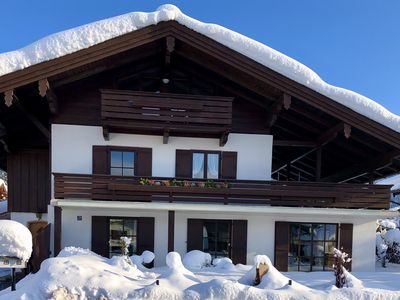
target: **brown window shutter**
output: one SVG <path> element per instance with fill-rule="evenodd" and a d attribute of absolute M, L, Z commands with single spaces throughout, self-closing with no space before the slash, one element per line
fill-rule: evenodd
<path fill-rule="evenodd" d="M 232 249 L 231 257 L 234 264 L 240 263 L 245 265 L 247 262 L 247 220 L 233 220 L 232 225 L 231 250 Z"/>
<path fill-rule="evenodd" d="M 136 150 L 136 170 L 135 175 L 138 176 L 152 176 L 152 149 L 150 148 L 141 148 Z"/>
<path fill-rule="evenodd" d="M 175 175 L 176 177 L 187 178 L 192 178 L 192 151 L 188 150 L 176 150 L 176 164 Z"/>
<path fill-rule="evenodd" d="M 92 216 L 92 231 L 91 246 L 91 250 L 100 255 L 105 257 L 109 257 L 109 222 L 108 217 L 102 216 Z"/>
<path fill-rule="evenodd" d="M 339 235 L 339 249 L 342 251 L 346 252 L 349 256 L 351 259 L 352 255 L 352 251 L 353 233 L 353 224 L 340 224 L 339 229 L 340 230 Z M 346 270 L 347 268 L 350 272 L 352 266 L 351 261 L 345 264 Z"/>
<path fill-rule="evenodd" d="M 237 175 L 237 152 L 228 152 L 224 151 L 223 153 L 222 151 L 221 166 L 221 178 L 224 179 L 236 179 Z"/>
<path fill-rule="evenodd" d="M 93 146 L 93 156 L 92 173 L 95 174 L 110 174 L 109 160 L 108 147 L 106 146 Z"/>
<path fill-rule="evenodd" d="M 143 251 L 147 250 L 153 252 L 154 252 L 154 237 L 155 223 L 155 219 L 152 217 L 140 217 L 139 219 L 138 217 L 137 234 L 137 251 L 136 251 L 138 255 L 141 255 Z"/>
<path fill-rule="evenodd" d="M 199 250 L 203 251 L 203 225 L 204 221 L 201 219 L 188 219 L 187 236 L 187 252 L 194 250 Z"/>
<path fill-rule="evenodd" d="M 275 267 L 280 271 L 284 272 L 288 271 L 288 263 L 289 241 L 289 222 L 275 222 Z"/>

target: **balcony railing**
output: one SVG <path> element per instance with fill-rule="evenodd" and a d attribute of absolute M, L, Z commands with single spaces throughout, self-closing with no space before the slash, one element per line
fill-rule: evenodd
<path fill-rule="evenodd" d="M 232 104 L 233 98 L 227 97 L 187 95 L 119 90 L 101 90 L 101 95 L 102 99 L 101 110 L 102 124 L 106 138 L 109 132 L 116 132 L 139 133 L 144 132 L 164 135 L 164 142 L 167 142 L 169 134 L 186 135 L 193 135 L 202 134 L 208 136 L 217 136 L 223 141 L 230 132 L 232 121 Z"/>
<path fill-rule="evenodd" d="M 344 184 L 312 182 L 249 181 L 215 181 L 209 182 L 190 180 L 182 180 L 166 178 L 145 178 L 99 175 L 66 174 L 54 173 L 55 199 L 84 199 L 114 201 L 149 201 L 218 203 L 229 204 L 233 203 L 269 205 L 274 206 L 354 208 L 385 209 L 389 208 L 390 200 L 390 186 L 382 185 Z"/>

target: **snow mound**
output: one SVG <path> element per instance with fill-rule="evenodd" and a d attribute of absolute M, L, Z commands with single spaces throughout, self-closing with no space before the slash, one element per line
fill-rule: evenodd
<path fill-rule="evenodd" d="M 174 20 L 184 26 L 212 39 L 233 50 L 238 52 L 271 69 L 357 112 L 396 131 L 400 132 L 400 116 L 394 114 L 373 100 L 349 90 L 331 85 L 323 81 L 316 73 L 306 66 L 291 58 L 263 44 L 219 25 L 204 23 L 183 14 L 176 6 L 168 4 L 160 6 L 155 12 L 146 13 L 142 12 L 135 12 L 99 21 L 50 35 L 18 50 L 0 54 L 0 76 L 43 62 L 51 60 L 84 49 L 111 39 L 161 22 Z"/>
<path fill-rule="evenodd" d="M 344 274 L 346 278 L 346 286 L 350 288 L 362 289 L 364 287 L 362 281 L 356 277 L 346 270 L 345 269 Z"/>
<path fill-rule="evenodd" d="M 239 283 L 252 286 L 254 283 L 256 276 L 256 268 L 261 264 L 267 264 L 269 269 L 267 273 L 263 276 L 261 281 L 257 288 L 265 289 L 269 289 L 273 290 L 280 289 L 287 287 L 289 282 L 289 278 L 285 276 L 276 269 L 271 262 L 267 255 L 256 255 L 254 258 L 254 265 L 243 277 L 239 279 Z M 296 282 L 292 281 L 292 287 L 298 289 L 305 290 L 309 290 L 308 288 Z"/>
<path fill-rule="evenodd" d="M 400 230 L 398 229 L 389 229 L 391 230 L 387 230 L 386 233 L 384 233 L 383 237 L 385 241 L 388 246 L 392 246 L 394 242 L 395 243 L 400 244 Z"/>
<path fill-rule="evenodd" d="M 25 261 L 28 261 L 31 255 L 32 251 L 32 237 L 31 233 L 27 227 L 18 222 L 9 220 L 0 220 L 0 256 L 4 256 L 17 257 Z"/>
<path fill-rule="evenodd" d="M 155 256 L 153 252 L 146 250 L 140 255 L 134 255 L 130 257 L 131 261 L 137 266 L 139 270 L 143 271 L 147 271 L 150 270 L 143 265 L 144 264 L 148 264 L 152 262 L 154 260 Z"/>
<path fill-rule="evenodd" d="M 91 250 L 78 247 L 69 246 L 62 249 L 58 255 L 58 257 L 68 257 L 80 255 L 89 255 L 101 257 L 99 255 L 91 251 Z"/>
<path fill-rule="evenodd" d="M 212 259 L 210 254 L 208 253 L 203 252 L 199 250 L 192 250 L 184 255 L 183 260 L 183 265 L 188 268 L 191 269 L 200 269 L 207 266 L 210 266 L 211 264 Z"/>
<path fill-rule="evenodd" d="M 131 261 L 129 261 L 127 257 L 123 256 L 114 256 L 108 260 L 108 263 L 112 266 L 116 266 L 127 272 L 134 272 L 138 270 L 138 267 L 134 264 L 131 263 Z"/>
<path fill-rule="evenodd" d="M 159 278 L 160 286 L 169 288 L 173 290 L 179 290 L 181 291 L 191 286 L 200 282 L 192 272 L 186 269 L 182 262 L 180 254 L 176 252 L 169 252 L 166 257 L 166 263 L 168 268 Z"/>
<path fill-rule="evenodd" d="M 233 271 L 236 270 L 236 266 L 232 263 L 232 260 L 226 257 L 222 257 L 224 258 L 218 258 L 214 259 L 212 264 L 216 267 L 216 268 L 225 270 L 229 270 Z"/>

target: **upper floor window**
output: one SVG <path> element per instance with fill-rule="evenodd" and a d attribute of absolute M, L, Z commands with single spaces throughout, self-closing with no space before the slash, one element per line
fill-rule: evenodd
<path fill-rule="evenodd" d="M 113 151 L 110 151 L 111 158 L 110 165 L 110 174 L 112 175 L 127 176 L 134 176 L 135 174 L 135 152 L 131 151 L 117 151 L 111 150 Z"/>
<path fill-rule="evenodd" d="M 192 178 L 197 178 L 201 179 L 205 178 L 210 179 L 219 179 L 220 154 L 218 153 L 198 152 L 194 152 L 192 158 Z"/>

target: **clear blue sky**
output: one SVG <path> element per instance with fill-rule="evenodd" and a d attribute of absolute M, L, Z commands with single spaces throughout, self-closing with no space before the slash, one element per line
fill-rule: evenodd
<path fill-rule="evenodd" d="M 400 0 L 280 0 L 272 1 L 264 0 L 246 1 L 207 0 L 165 1 L 143 0 L 3 0 L 0 3 L 1 12 L 0 23 L 0 52 L 10 51 L 21 47 L 49 34 L 97 20 L 133 11 L 153 11 L 161 4 L 172 3 L 178 6 L 184 13 L 206 22 L 217 23 L 260 41 L 298 60 L 314 70 L 327 82 L 356 91 L 377 101 L 395 113 L 400 114 Z"/>

